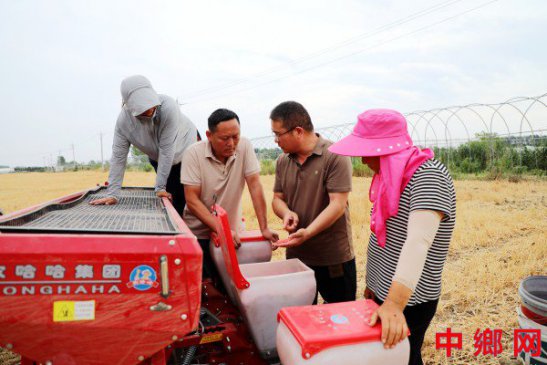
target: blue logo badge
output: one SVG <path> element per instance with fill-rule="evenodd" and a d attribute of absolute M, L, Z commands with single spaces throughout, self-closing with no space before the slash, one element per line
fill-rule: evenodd
<path fill-rule="evenodd" d="M 155 270 L 151 267 L 147 265 L 141 265 L 134 268 L 130 275 L 129 281 L 127 284 L 127 288 L 133 288 L 140 291 L 145 291 L 151 288 L 155 288 L 159 286 L 159 283 L 155 280 L 157 280 L 157 275 Z"/>
<path fill-rule="evenodd" d="M 349 322 L 348 318 L 340 314 L 335 314 L 337 315 L 332 315 L 330 318 L 333 323 L 338 324 L 348 324 Z"/>

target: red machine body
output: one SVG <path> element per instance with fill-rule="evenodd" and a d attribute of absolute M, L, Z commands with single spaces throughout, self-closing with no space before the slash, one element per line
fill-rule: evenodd
<path fill-rule="evenodd" d="M 78 364 L 136 364 L 140 356 L 147 358 L 173 342 L 175 336 L 182 337 L 196 328 L 199 317 L 200 293 L 201 253 L 190 244 L 184 246 L 182 237 L 174 246 L 170 246 L 165 238 L 155 237 L 122 237 L 112 238 L 92 236 L 50 235 L 38 240 L 30 235 L 19 236 L 8 234 L 0 236 L 0 254 L 6 273 L 0 298 L 0 342 L 26 357 L 42 362 L 48 361 Z M 160 258 L 163 254 L 171 263 L 169 274 L 171 295 L 165 299 L 160 296 L 159 282 L 155 279 L 146 293 L 137 292 L 130 279 L 131 273 L 139 267 L 151 267 L 158 277 Z M 79 309 L 63 308 L 63 302 L 69 306 L 92 301 L 90 308 L 80 318 L 94 318 L 80 320 L 71 313 Z M 66 268 L 64 279 L 54 279 L 45 276 L 47 265 Z M 17 267 L 31 267 L 36 268 L 36 277 L 30 280 L 15 276 Z M 102 274 L 105 267 L 115 267 L 119 265 L 119 279 L 104 279 Z M 76 280 L 77 268 L 84 268 L 92 277 Z M 163 303 L 173 308 L 165 311 L 152 311 L 151 307 Z M 178 258 L 183 260 L 177 268 L 172 262 Z"/>
<path fill-rule="evenodd" d="M 164 350 L 171 344 L 197 329 L 200 317 L 202 253 L 196 239 L 167 200 L 162 199 L 167 213 L 178 233 L 171 235 L 26 233 L 0 231 L 0 345 L 22 355 L 23 363 L 84 364 L 135 364 L 147 359 L 165 359 Z M 70 203 L 87 193 L 82 192 L 2 217 L 0 224 L 49 205 Z"/>

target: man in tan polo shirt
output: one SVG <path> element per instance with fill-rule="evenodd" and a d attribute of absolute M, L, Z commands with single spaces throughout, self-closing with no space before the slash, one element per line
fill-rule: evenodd
<path fill-rule="evenodd" d="M 240 137 L 240 120 L 235 112 L 225 109 L 218 109 L 212 113 L 208 120 L 207 139 L 192 145 L 184 152 L 181 174 L 181 181 L 184 187 L 187 204 L 182 217 L 190 229 L 197 237 L 204 254 L 204 277 L 216 277 L 216 269 L 210 255 L 209 244 L 211 233 L 216 232 L 216 222 L 210 211 L 211 207 L 215 202 L 224 208 L 228 215 L 236 247 L 240 247 L 238 232 L 241 227 L 241 196 L 246 182 L 248 187 L 262 235 L 272 242 L 278 239 L 277 233 L 273 232 L 268 228 L 266 203 L 262 185 L 259 178 L 260 166 L 251 144 L 247 139 Z"/>
<path fill-rule="evenodd" d="M 284 152 L 277 160 L 273 205 L 273 210 L 283 221 L 284 227 L 290 234 L 287 240 L 276 242 L 274 246 L 287 248 L 286 254 L 287 258 L 298 258 L 314 270 L 318 291 L 327 303 L 356 300 L 356 273 L 355 258 L 352 245 L 351 227 L 348 204 L 348 195 L 351 190 L 352 166 L 349 158 L 333 154 L 327 149 L 332 143 L 315 133 L 310 116 L 302 105 L 292 100 L 281 104 L 272 110 L 270 117 L 272 130 L 276 142 Z"/>

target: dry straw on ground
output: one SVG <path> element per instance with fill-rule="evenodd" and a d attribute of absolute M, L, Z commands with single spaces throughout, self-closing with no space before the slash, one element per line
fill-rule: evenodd
<path fill-rule="evenodd" d="M 519 300 L 517 290 L 520 280 L 532 274 L 547 274 L 547 180 L 527 180 L 516 183 L 505 181 L 456 181 L 457 199 L 457 224 L 443 276 L 443 290 L 438 312 L 426 337 L 423 352 L 428 364 L 499 364 L 512 356 L 513 329 L 518 328 L 515 310 Z M 36 173 L 0 175 L 0 206 L 6 213 L 90 187 L 106 180 L 108 174 L 99 172 L 79 172 L 54 174 Z M 364 269 L 369 231 L 369 216 L 370 206 L 367 195 L 370 179 L 355 178 L 350 204 L 354 243 L 358 266 L 359 294 L 364 290 Z M 473 337 L 477 329 L 488 329 L 503 329 L 503 353 L 498 358 L 474 356 Z M 435 333 L 445 331 L 449 326 L 453 332 L 463 332 L 464 349 L 456 351 L 448 360 L 443 352 L 435 350 Z M 128 172 L 125 181 L 126 185 L 139 186 L 152 185 L 156 176 L 152 173 Z M 249 196 L 244 194 L 244 214 L 249 228 L 257 228 Z M 262 177 L 268 202 L 272 196 L 273 176 Z M 0 364 L 13 364 L 13 356 L 0 350 Z M 269 222 L 273 228 L 280 230 L 280 221 L 269 211 Z M 279 249 L 275 254 L 275 259 L 283 259 L 283 253 Z"/>

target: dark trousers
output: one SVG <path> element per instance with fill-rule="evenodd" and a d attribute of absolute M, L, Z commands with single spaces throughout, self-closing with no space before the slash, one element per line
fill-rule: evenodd
<path fill-rule="evenodd" d="M 408 306 L 404 309 L 403 313 L 410 331 L 411 335 L 408 337 L 410 345 L 410 352 L 409 365 L 424 365 L 421 354 L 421 350 L 425 334 L 436 312 L 438 300 L 434 300 L 412 306 Z M 380 305 L 384 302 L 376 298 L 375 297 L 375 302 Z"/>
<path fill-rule="evenodd" d="M 317 292 L 319 292 L 326 303 L 332 303 L 350 301 L 356 300 L 356 293 L 357 283 L 355 259 L 340 264 L 327 266 L 309 266 L 314 272 L 317 285 L 316 295 L 313 304 L 317 304 Z"/>
<path fill-rule="evenodd" d="M 182 218 L 184 208 L 186 203 L 183 183 L 182 185 L 180 181 L 181 163 L 172 166 L 170 173 L 167 180 L 166 187 L 166 191 L 172 194 L 173 201 L 172 202 L 175 209 L 179 214 Z M 149 159 L 150 163 L 153 167 L 157 173 L 158 164 L 156 160 Z"/>
<path fill-rule="evenodd" d="M 210 239 L 198 239 L 198 242 L 203 252 L 203 261 L 202 278 L 211 278 L 214 282 L 218 281 L 220 283 L 218 280 L 220 277 L 217 270 L 209 249 Z"/>

